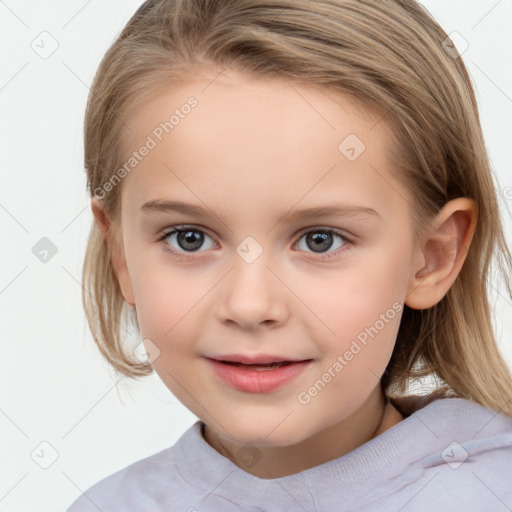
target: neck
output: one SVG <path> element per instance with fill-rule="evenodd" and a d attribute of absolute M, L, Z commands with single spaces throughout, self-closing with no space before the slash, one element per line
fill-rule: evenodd
<path fill-rule="evenodd" d="M 242 446 L 222 437 L 205 424 L 204 438 L 213 448 L 243 470 L 255 476 L 262 478 L 277 478 L 291 475 L 324 463 L 339 457 L 353 450 L 377 436 L 403 420 L 402 416 L 385 397 L 379 384 L 368 398 L 353 414 L 341 421 L 296 444 L 284 446 L 256 446 L 261 455 L 257 463 L 250 467 L 246 466 L 235 456 Z"/>

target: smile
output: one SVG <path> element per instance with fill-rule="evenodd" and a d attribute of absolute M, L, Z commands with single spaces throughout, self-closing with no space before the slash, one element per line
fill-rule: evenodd
<path fill-rule="evenodd" d="M 238 362 L 228 361 L 222 361 L 208 358 L 207 360 L 216 376 L 231 387 L 238 390 L 253 393 L 267 393 L 275 390 L 283 386 L 299 375 L 305 370 L 312 360 L 296 361 L 284 361 L 254 364 L 246 364 Z"/>

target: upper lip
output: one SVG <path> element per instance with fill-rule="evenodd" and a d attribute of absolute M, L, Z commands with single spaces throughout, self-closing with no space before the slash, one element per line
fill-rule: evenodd
<path fill-rule="evenodd" d="M 292 359 L 286 356 L 273 355 L 267 354 L 255 354 L 251 355 L 235 354 L 228 354 L 226 355 L 212 356 L 208 358 L 219 361 L 236 362 L 244 364 L 265 364 L 279 362 L 295 362 L 304 361 L 307 359 Z"/>

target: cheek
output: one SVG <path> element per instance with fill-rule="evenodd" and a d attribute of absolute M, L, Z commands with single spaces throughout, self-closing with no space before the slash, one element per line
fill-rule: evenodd
<path fill-rule="evenodd" d="M 201 335 L 200 331 L 202 322 L 198 321 L 197 316 L 201 304 L 200 299 L 204 293 L 196 286 L 190 286 L 190 279 L 179 278 L 176 274 L 170 272 L 166 276 L 165 269 L 154 267 L 139 275 L 144 276 L 134 291 L 137 304 L 137 316 L 142 339 L 150 339 L 159 350 L 158 357 L 152 361 L 152 366 L 161 379 L 178 400 L 190 407 L 190 394 L 202 400 L 202 389 L 196 387 L 198 379 L 194 377 L 197 373 L 194 369 L 196 354 L 196 342 Z"/>
<path fill-rule="evenodd" d="M 316 343 L 324 354 L 316 375 L 307 385 L 313 388 L 317 386 L 317 382 L 327 382 L 324 389 L 320 383 L 321 393 L 313 400 L 315 409 L 311 408 L 310 413 L 326 414 L 321 404 L 336 403 L 340 405 L 339 409 L 335 408 L 330 412 L 332 421 L 338 421 L 340 413 L 335 411 L 350 411 L 356 408 L 365 400 L 378 384 L 389 362 L 394 348 L 402 314 L 402 303 L 394 300 L 397 294 L 389 291 L 392 287 L 392 282 L 386 283 L 382 282 L 378 290 L 372 289 L 356 292 L 350 297 L 340 298 L 337 308 L 331 308 L 331 316 L 325 316 L 324 320 L 336 334 L 324 329 L 324 334 L 316 339 Z"/>
<path fill-rule="evenodd" d="M 314 279 L 310 281 L 308 287 L 302 288 L 302 292 L 310 290 L 307 303 L 323 322 L 315 318 L 311 322 L 318 324 L 316 342 L 325 356 L 319 372 L 329 372 L 336 375 L 325 396 L 332 393 L 332 398 L 339 397 L 354 402 L 370 393 L 382 375 L 391 357 L 396 340 L 402 314 L 408 267 L 406 251 L 389 246 L 375 249 L 364 258 L 359 258 L 351 265 L 337 273 L 332 273 L 331 278 L 323 281 L 324 285 L 313 287 Z M 353 390 L 348 395 L 346 390 Z"/>
<path fill-rule="evenodd" d="M 183 325 L 189 325 L 189 321 L 194 317 L 194 308 L 198 307 L 202 296 L 204 296 L 208 289 L 202 290 L 206 283 L 201 283 L 191 275 L 182 271 L 172 271 L 170 267 L 163 264 L 158 264 L 154 262 L 148 263 L 140 262 L 134 273 L 133 285 L 137 314 L 141 336 L 145 338 L 155 339 L 155 343 L 169 345 L 169 340 L 174 340 L 172 345 L 174 349 L 179 349 L 182 337 L 177 334 L 183 330 Z"/>
<path fill-rule="evenodd" d="M 397 324 L 396 314 L 398 306 L 403 303 L 408 279 L 406 257 L 398 258 L 396 254 L 390 253 L 386 255 L 383 251 L 376 251 L 378 255 L 360 259 L 336 272 L 331 272 L 323 277 L 319 274 L 301 277 L 300 286 L 296 286 L 297 296 L 303 297 L 311 312 L 307 317 L 319 323 L 318 332 L 324 338 L 335 338 L 346 341 L 355 337 L 366 328 L 376 324 L 383 314 L 389 322 L 386 326 L 386 336 L 390 330 L 389 324 Z"/>

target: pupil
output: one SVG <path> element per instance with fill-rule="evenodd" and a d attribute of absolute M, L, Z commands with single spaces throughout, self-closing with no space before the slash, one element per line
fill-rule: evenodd
<path fill-rule="evenodd" d="M 191 231 L 187 231 L 179 232 L 177 237 L 179 244 L 183 249 L 187 250 L 194 251 L 200 248 L 203 242 L 203 234 L 201 233 L 190 230 Z M 191 243 L 192 247 L 186 245 Z"/>
<path fill-rule="evenodd" d="M 332 234 L 328 233 L 317 233 L 311 234 L 311 233 L 307 235 L 307 243 L 312 242 L 311 247 L 310 247 L 313 251 L 317 252 L 321 252 L 322 250 L 329 249 L 332 244 Z"/>

